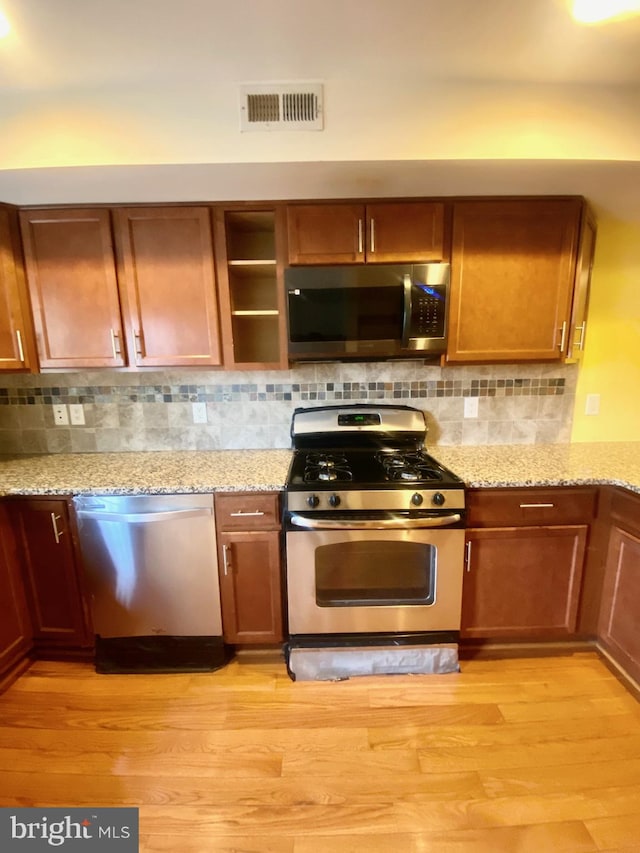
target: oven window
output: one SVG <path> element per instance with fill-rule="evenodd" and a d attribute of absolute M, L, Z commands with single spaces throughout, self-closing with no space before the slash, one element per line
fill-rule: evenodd
<path fill-rule="evenodd" d="M 316 602 L 319 607 L 382 606 L 401 605 L 430 605 L 435 601 L 436 556 L 437 548 L 433 545 L 414 542 L 376 540 L 372 541 L 350 541 L 320 546 L 315 549 L 315 568 Z"/>

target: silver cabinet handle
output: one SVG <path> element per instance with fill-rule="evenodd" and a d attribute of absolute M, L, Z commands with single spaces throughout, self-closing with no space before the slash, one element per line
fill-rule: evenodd
<path fill-rule="evenodd" d="M 564 320 L 561 329 L 561 338 L 560 342 L 559 347 L 560 352 L 563 352 L 565 347 L 567 327 L 567 322 Z"/>
<path fill-rule="evenodd" d="M 363 254 L 363 221 L 360 217 L 358 220 L 358 253 Z"/>
<path fill-rule="evenodd" d="M 118 359 L 121 355 L 121 349 L 119 343 L 119 333 L 112 328 L 110 331 L 111 338 L 112 348 L 114 359 Z"/>
<path fill-rule="evenodd" d="M 472 541 L 468 540 L 465 547 L 466 552 L 465 556 L 466 572 L 471 572 L 471 557 Z"/>
<path fill-rule="evenodd" d="M 137 330 L 139 331 L 134 331 L 134 339 L 136 351 L 136 355 L 143 358 L 143 353 L 142 334 L 141 330 Z"/>
<path fill-rule="evenodd" d="M 375 220 L 371 217 L 370 224 L 370 250 L 373 254 L 375 251 Z"/>
<path fill-rule="evenodd" d="M 231 565 L 229 557 L 230 546 L 225 544 L 223 547 L 223 567 L 224 577 L 228 576 Z"/>
<path fill-rule="evenodd" d="M 19 360 L 23 363 L 25 362 L 24 351 L 23 347 L 22 336 L 20 330 L 16 329 L 16 336 L 18 348 L 19 356 Z"/>
<path fill-rule="evenodd" d="M 230 515 L 232 517 L 259 517 L 264 516 L 265 513 L 262 511 L 239 511 L 235 512 L 231 512 Z"/>
<path fill-rule="evenodd" d="M 521 508 L 553 508 L 555 505 L 552 503 L 522 503 L 518 505 Z"/>
<path fill-rule="evenodd" d="M 57 525 L 57 521 L 61 519 L 61 516 L 58 516 L 53 512 L 50 513 L 51 518 L 53 531 L 56 544 L 59 544 L 60 538 L 64 533 L 64 531 L 58 529 Z"/>
<path fill-rule="evenodd" d="M 575 346 L 578 350 L 582 351 L 584 348 L 584 342 L 586 323 L 584 320 L 580 325 L 576 327 L 575 331 L 580 333 L 580 340 L 575 342 Z"/>

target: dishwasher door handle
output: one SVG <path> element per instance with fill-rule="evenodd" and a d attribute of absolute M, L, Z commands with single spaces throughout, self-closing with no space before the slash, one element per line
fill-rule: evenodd
<path fill-rule="evenodd" d="M 89 518 L 106 521 L 110 521 L 124 523 L 144 523 L 159 522 L 174 519 L 181 519 L 206 515 L 211 516 L 213 511 L 207 507 L 202 508 L 178 510 L 156 511 L 152 511 L 140 513 L 129 513 L 107 512 L 100 510 L 78 510 L 77 514 L 79 518 Z"/>

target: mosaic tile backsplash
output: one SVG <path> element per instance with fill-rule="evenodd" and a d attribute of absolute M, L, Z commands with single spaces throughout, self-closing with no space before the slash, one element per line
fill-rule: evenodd
<path fill-rule="evenodd" d="M 575 365 L 436 367 L 417 362 L 303 364 L 286 371 L 242 373 L 229 371 L 99 372 L 5 376 L 0 383 L 0 453 L 97 452 L 113 451 L 281 448 L 290 446 L 289 426 L 294 407 L 351 402 L 401 403 L 423 409 L 428 417 L 428 445 L 527 444 L 569 441 L 577 375 Z M 81 405 L 84 425 L 57 426 L 54 422 L 53 405 Z M 478 398 L 478 417 L 464 418 L 464 407 L 466 398 Z M 207 423 L 194 423 L 193 403 L 204 403 Z"/>

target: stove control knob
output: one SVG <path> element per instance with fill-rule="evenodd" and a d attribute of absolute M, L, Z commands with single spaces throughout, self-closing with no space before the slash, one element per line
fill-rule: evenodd
<path fill-rule="evenodd" d="M 411 503 L 415 506 L 420 506 L 423 502 L 423 496 L 419 493 L 415 492 L 411 497 Z"/>
<path fill-rule="evenodd" d="M 320 503 L 319 499 L 317 495 L 312 494 L 308 497 L 307 497 L 306 501 L 307 505 L 311 508 L 316 508 L 319 504 Z"/>
<path fill-rule="evenodd" d="M 341 500 L 340 496 L 336 494 L 332 494 L 329 498 L 329 503 L 331 507 L 335 508 L 339 506 L 341 502 Z"/>
<path fill-rule="evenodd" d="M 444 495 L 440 492 L 436 492 L 432 498 L 432 503 L 437 506 L 443 506 L 446 500 Z"/>

